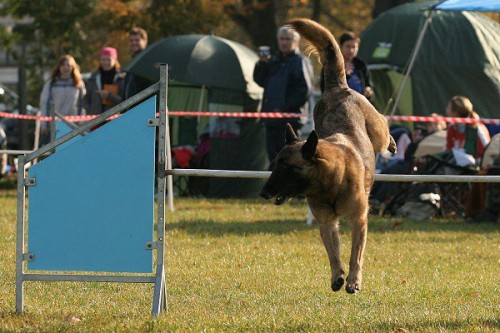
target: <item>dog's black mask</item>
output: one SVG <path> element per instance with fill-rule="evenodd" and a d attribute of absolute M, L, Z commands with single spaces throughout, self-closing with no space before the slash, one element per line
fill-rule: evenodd
<path fill-rule="evenodd" d="M 266 199 L 276 198 L 274 204 L 279 205 L 284 203 L 291 197 L 304 193 L 309 184 L 304 169 L 313 159 L 315 154 L 318 141 L 317 134 L 313 131 L 305 143 L 301 144 L 298 139 L 291 126 L 287 123 L 286 145 L 271 165 L 272 174 L 260 192 L 260 196 Z"/>

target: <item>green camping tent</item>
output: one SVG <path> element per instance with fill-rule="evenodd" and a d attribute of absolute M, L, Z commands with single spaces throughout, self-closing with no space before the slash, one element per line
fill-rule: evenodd
<path fill-rule="evenodd" d="M 268 166 L 267 156 L 265 146 L 265 132 L 258 119 L 252 118 L 199 117 L 170 117 L 171 141 L 174 147 L 187 146 L 195 146 L 200 136 L 205 133 L 210 136 L 210 150 L 206 160 L 199 167 L 204 168 L 226 170 L 266 170 Z M 251 100 L 246 92 L 228 89 L 193 85 L 173 81 L 169 83 L 168 98 L 168 107 L 170 111 L 181 111 L 256 112 L 258 105 L 258 100 Z M 211 197 L 224 197 L 249 198 L 257 196 L 265 181 L 261 179 L 191 177 L 190 182 L 192 191 Z M 186 191 L 186 184 L 182 179 L 178 179 L 176 192 L 181 194 Z"/>
<path fill-rule="evenodd" d="M 165 63 L 169 65 L 168 107 L 170 111 L 256 112 L 262 95 L 262 89 L 253 80 L 253 69 L 258 58 L 255 52 L 241 44 L 213 35 L 181 35 L 166 38 L 155 42 L 137 56 L 125 67 L 127 72 L 155 81 L 159 79 L 158 63 Z M 257 118 L 253 118 L 201 117 L 172 117 L 169 122 L 171 127 L 171 141 L 175 148 L 186 145 L 195 146 L 201 134 L 206 133 L 210 138 L 209 155 L 203 155 L 204 159 L 203 164 L 198 166 L 205 168 L 227 170 L 266 170 L 268 164 L 265 146 L 265 133 Z M 192 177 L 196 192 L 215 197 L 256 197 L 264 182 L 262 179 L 205 178 L 201 182 L 199 177 Z M 182 180 L 178 180 L 178 194 L 183 192 Z"/>
<path fill-rule="evenodd" d="M 473 103 L 476 111 L 483 117 L 498 118 L 498 105 L 500 105 L 500 25 L 482 14 L 478 13 L 455 11 L 427 11 L 436 1 L 404 4 L 386 12 L 373 21 L 361 35 L 362 39 L 359 56 L 367 62 L 372 72 L 376 94 L 376 105 L 380 111 L 392 109 L 390 102 L 395 100 L 402 82 L 404 73 L 407 68 L 413 51 L 420 36 L 421 44 L 411 71 L 409 81 L 401 92 L 401 98 L 398 104 L 396 113 L 407 115 L 428 115 L 433 112 L 443 114 L 447 101 L 454 95 L 468 96 Z M 424 27 L 428 29 L 425 34 L 420 34 Z"/>

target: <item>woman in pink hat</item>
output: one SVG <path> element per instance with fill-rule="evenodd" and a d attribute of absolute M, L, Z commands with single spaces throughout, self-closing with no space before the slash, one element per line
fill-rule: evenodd
<path fill-rule="evenodd" d="M 121 102 L 122 98 L 121 97 L 123 86 L 123 80 L 124 76 L 120 70 L 120 65 L 118 61 L 118 54 L 116 49 L 112 47 L 104 47 L 101 51 L 99 60 L 100 64 L 99 68 L 91 74 L 91 76 L 87 83 L 87 93 L 85 97 L 85 108 L 88 114 L 97 115 L 102 113 L 113 106 Z"/>

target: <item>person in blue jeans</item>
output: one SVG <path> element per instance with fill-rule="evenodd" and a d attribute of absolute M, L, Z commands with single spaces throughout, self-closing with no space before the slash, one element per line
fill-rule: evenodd
<path fill-rule="evenodd" d="M 299 34 L 286 25 L 277 30 L 278 51 L 273 55 L 266 53 L 260 53 L 260 58 L 255 66 L 253 75 L 254 81 L 264 89 L 262 105 L 262 112 L 295 113 L 305 115 L 307 110 L 307 102 L 310 96 L 311 88 L 312 67 L 309 59 L 301 54 L 298 47 L 300 38 Z M 285 145 L 285 135 L 286 123 L 290 123 L 297 133 L 303 125 L 300 117 L 275 119 L 263 118 L 260 123 L 266 127 L 266 145 L 269 162 L 273 161 L 277 154 Z"/>

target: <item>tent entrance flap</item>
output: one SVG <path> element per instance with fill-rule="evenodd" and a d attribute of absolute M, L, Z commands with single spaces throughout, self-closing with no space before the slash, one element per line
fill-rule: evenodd
<path fill-rule="evenodd" d="M 372 78 L 377 84 L 377 93 L 375 94 L 374 103 L 378 110 L 386 115 L 391 109 L 395 102 L 395 94 L 398 93 L 404 79 L 404 75 L 393 69 L 371 69 Z M 404 86 L 395 112 L 400 115 L 413 115 L 413 105 L 412 82 L 411 75 Z"/>

